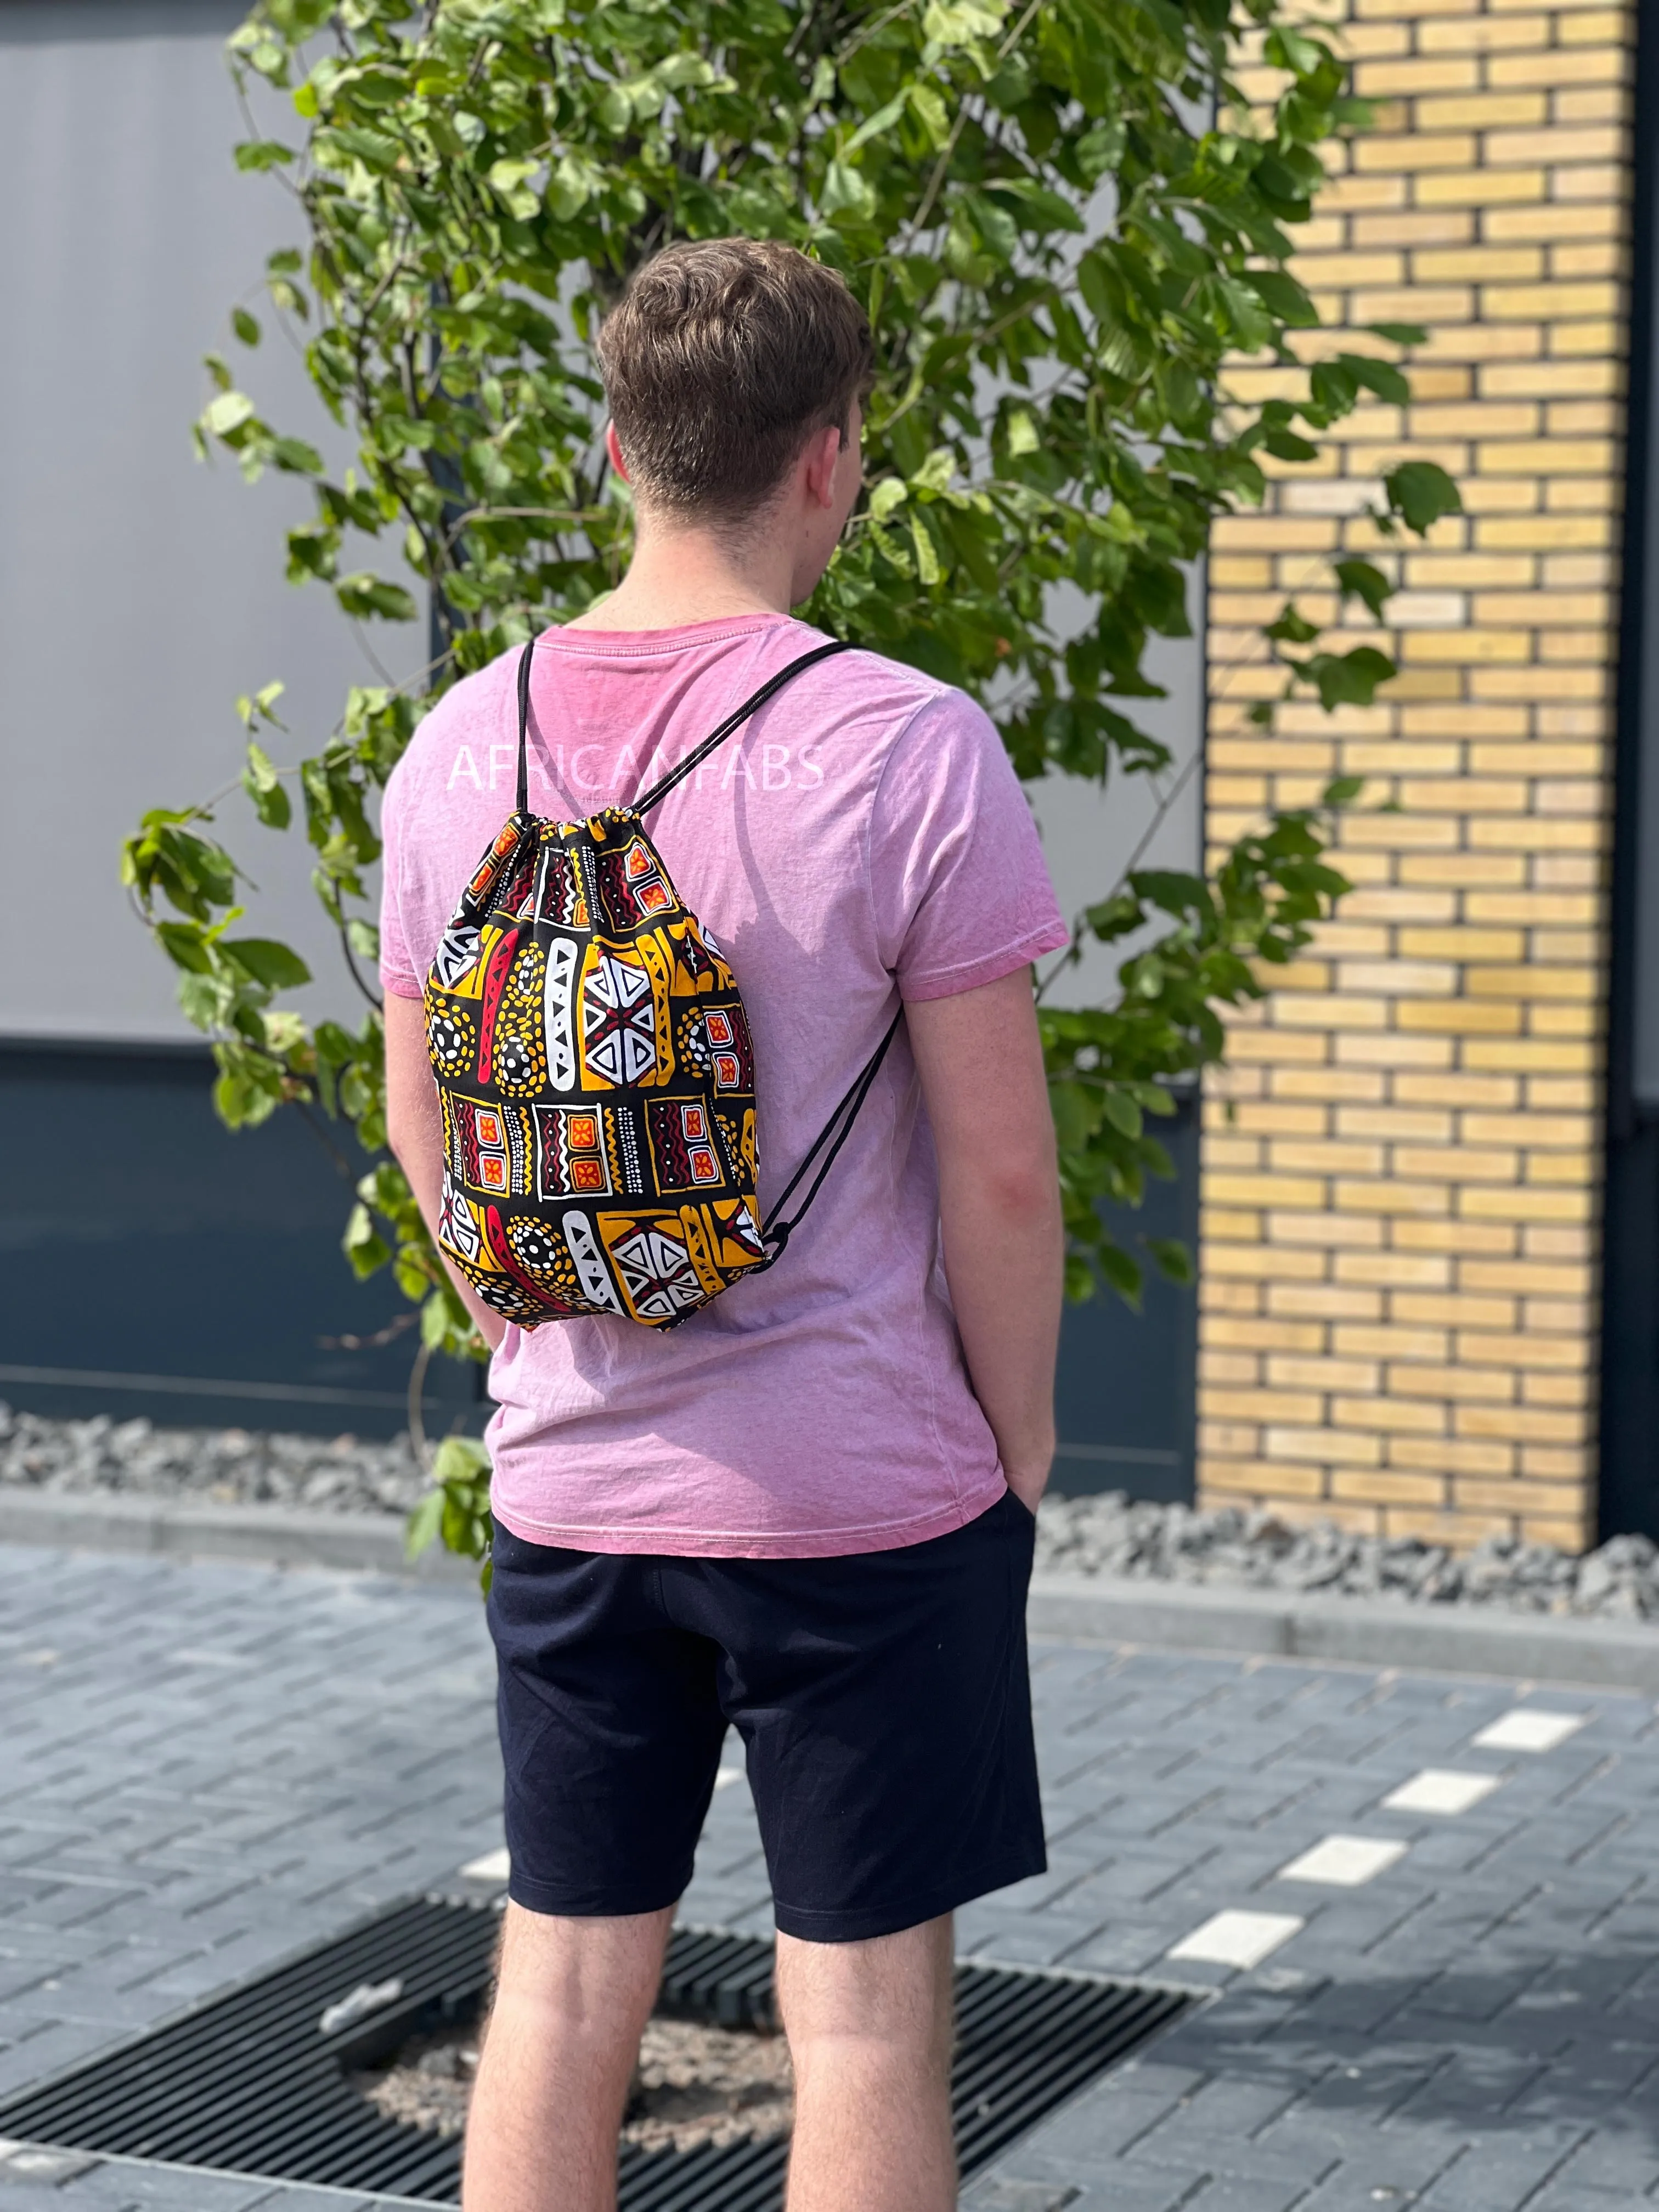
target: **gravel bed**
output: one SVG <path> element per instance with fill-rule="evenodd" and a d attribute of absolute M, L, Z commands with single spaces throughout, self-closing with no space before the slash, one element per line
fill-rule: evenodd
<path fill-rule="evenodd" d="M 686 2150 L 787 2133 L 793 2122 L 793 2076 L 783 2037 L 654 2018 L 647 2023 L 621 2140 L 649 2149 Z M 465 2128 L 478 2057 L 477 2027 L 436 2033 L 406 2044 L 387 2067 L 347 2076 L 352 2085 L 386 2116 L 442 2136 L 458 2135 Z"/>
<path fill-rule="evenodd" d="M 54 1419 L 13 1409 L 0 1401 L 0 1484 L 58 1494 L 127 1494 L 194 1504 L 270 1504 L 349 1512 L 408 1513 L 423 1493 L 427 1480 L 405 1432 L 386 1441 L 227 1429 L 161 1428 L 141 1418 L 118 1424 L 101 1416 L 82 1420 Z"/>
<path fill-rule="evenodd" d="M 1416 1538 L 1377 1539 L 1323 1522 L 1291 1526 L 1269 1510 L 1232 1508 L 1201 1512 L 1185 1506 L 1137 1503 L 1115 1492 L 1090 1498 L 1045 1498 L 1039 1512 L 1036 1563 L 1040 1571 L 1243 1589 L 1335 1595 L 1621 1620 L 1659 1617 L 1659 1547 L 1644 1536 L 1621 1536 L 1583 1556 L 1509 1536 L 1490 1536 L 1461 1555 Z"/>
<path fill-rule="evenodd" d="M 1036 1558 L 1038 1571 L 1270 1590 L 1340 1595 L 1621 1620 L 1659 1618 L 1659 1548 L 1645 1537 L 1622 1536 L 1582 1557 L 1510 1537 L 1490 1537 L 1461 1556 L 1416 1538 L 1376 1539 L 1322 1522 L 1292 1527 L 1270 1511 L 1227 1508 L 1213 1511 L 1133 1501 L 1118 1493 L 1044 1500 L 1039 1514 Z M 15 1411 L 0 1401 L 0 1483 L 52 1494 L 127 1493 L 198 1503 L 258 1503 L 404 1516 L 422 1497 L 427 1480 L 406 1435 L 383 1441 L 238 1430 L 164 1429 L 145 1420 L 59 1420 Z"/>

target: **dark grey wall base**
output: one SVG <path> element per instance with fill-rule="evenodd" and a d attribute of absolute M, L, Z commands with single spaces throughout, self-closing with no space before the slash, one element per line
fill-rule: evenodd
<path fill-rule="evenodd" d="M 160 1426 L 266 1428 L 387 1437 L 401 1428 L 416 1336 L 388 1273 L 358 1284 L 338 1249 L 356 1178 L 368 1164 L 343 1126 L 286 1109 L 258 1128 L 232 1133 L 214 1115 L 206 1049 L 59 1046 L 0 1039 L 0 1149 L 9 1160 L 33 1161 L 48 1130 L 54 1156 L 75 1162 L 74 1176 L 15 1176 L 0 1192 L 0 1399 L 52 1419 L 146 1417 Z M 1196 1299 L 1149 1269 L 1145 1311 L 1137 1316 L 1110 1293 L 1066 1310 L 1058 1379 L 1056 1489 L 1069 1495 L 1120 1488 L 1139 1498 L 1192 1498 Z M 1178 1169 L 1175 1182 L 1152 1182 L 1142 1210 L 1109 1209 L 1115 1232 L 1133 1250 L 1146 1236 L 1195 1240 L 1199 1133 L 1189 1106 L 1158 1129 Z M 425 1418 L 428 1432 L 480 1431 L 489 1413 L 480 1370 L 439 1359 L 426 1372 Z M 403 1324 L 389 1343 L 372 1342 L 389 1324 Z"/>
<path fill-rule="evenodd" d="M 75 1048 L 0 1040 L 0 1145 L 9 1160 L 71 1162 L 73 1171 L 14 1174 L 0 1194 L 0 1398 L 51 1418 L 148 1418 L 160 1425 L 273 1427 L 323 1434 L 393 1435 L 401 1426 L 417 1338 L 389 1273 L 358 1283 L 339 1250 L 356 1178 L 368 1165 L 343 1127 L 287 1109 L 256 1129 L 231 1133 L 216 1120 L 211 1103 L 212 1064 L 204 1048 Z M 482 1425 L 478 1370 L 441 1359 L 427 1370 L 427 1423 L 432 1431 Z M 386 1344 L 369 1342 L 399 1321 L 404 1323 Z"/>
<path fill-rule="evenodd" d="M 1188 1504 L 1194 1499 L 1197 1303 L 1194 1289 L 1172 1284 L 1158 1272 L 1146 1249 L 1146 1238 L 1175 1238 L 1196 1253 L 1200 1146 L 1197 1112 L 1188 1101 L 1172 1119 L 1149 1125 L 1171 1157 L 1176 1173 L 1174 1182 L 1149 1181 L 1140 1209 L 1107 1206 L 1102 1209 L 1115 1234 L 1146 1268 L 1142 1310 L 1136 1313 L 1109 1291 L 1064 1311 L 1056 1389 L 1058 1441 L 1052 1480 L 1055 1492 L 1073 1497 L 1121 1490 L 1133 1498 Z"/>

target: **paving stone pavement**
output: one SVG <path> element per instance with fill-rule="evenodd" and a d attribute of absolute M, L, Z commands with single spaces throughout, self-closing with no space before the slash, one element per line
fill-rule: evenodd
<path fill-rule="evenodd" d="M 991 1960 L 1139 1975 L 1212 1993 L 1170 2032 L 1031 2132 L 963 2191 L 967 2212 L 1360 2212 L 1413 2203 L 1429 2212 L 1606 2212 L 1659 2199 L 1659 1884 L 1653 1869 L 1659 1726 L 1647 1698 L 1313 1665 L 1048 1646 L 1033 1655 L 1051 1869 L 961 1914 L 960 1949 Z M 478 1602 L 468 1591 L 343 1577 L 0 1549 L 0 2098 L 334 1933 L 392 1898 L 441 1884 L 500 1841 L 490 1661 Z M 371 2212 L 361 2196 L 0 2147 L 0 2212 Z M 766 1880 L 746 1790 L 738 1777 L 716 1793 L 684 1917 L 752 1930 L 770 1927 Z M 1329 1837 L 1407 1844 L 1405 1854 L 1353 1887 L 1282 1880 L 1280 1870 Z M 1500 1786 L 1461 1814 L 1387 1810 L 1382 1801 L 1426 1769 L 1498 1778 Z M 1472 1739 L 1515 1706 L 1583 1717 L 1583 1725 L 1544 1752 L 1478 1747 Z M 1170 1951 L 1194 1945 L 1260 1959 L 1243 1968 Z M 1336 1849 L 1320 1862 L 1360 1871 L 1385 1855 Z"/>

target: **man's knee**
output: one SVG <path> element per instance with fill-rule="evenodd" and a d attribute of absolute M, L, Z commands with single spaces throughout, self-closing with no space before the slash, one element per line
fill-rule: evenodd
<path fill-rule="evenodd" d="M 557 2018 L 574 2032 L 596 2028 L 613 2035 L 637 2019 L 641 2025 L 655 2001 L 672 1910 L 623 1917 L 576 1917 L 540 1914 L 509 1902 L 504 1917 L 496 1978 L 495 2008 L 524 2006 Z"/>
<path fill-rule="evenodd" d="M 780 1934 L 777 1947 L 777 1988 L 787 2034 L 798 2067 L 838 2047 L 875 2046 L 929 2069 L 948 2069 L 953 2038 L 953 1923 L 949 1915 L 891 1935 L 845 1944 L 809 1942 Z"/>

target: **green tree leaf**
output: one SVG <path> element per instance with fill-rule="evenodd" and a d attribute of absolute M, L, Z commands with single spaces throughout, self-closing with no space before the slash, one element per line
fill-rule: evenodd
<path fill-rule="evenodd" d="M 1340 559 L 1333 564 L 1343 597 L 1358 597 L 1374 617 L 1381 620 L 1394 587 L 1388 578 L 1371 563 L 1360 558 Z"/>
<path fill-rule="evenodd" d="M 252 137 L 239 166 L 282 171 L 297 237 L 251 270 L 294 337 L 331 432 L 329 450 L 264 417 L 221 356 L 209 356 L 197 448 L 292 477 L 307 509 L 282 526 L 289 576 L 327 588 L 353 622 L 431 618 L 434 665 L 406 684 L 352 686 L 334 724 L 284 743 L 282 774 L 259 741 L 276 722 L 273 687 L 244 699 L 244 792 L 268 827 L 302 823 L 318 897 L 359 992 L 371 989 L 379 799 L 422 714 L 450 684 L 611 590 L 632 549 L 633 507 L 607 472 L 593 334 L 635 267 L 660 241 L 740 234 L 791 241 L 842 271 L 871 317 L 878 362 L 865 415 L 867 495 L 805 616 L 836 635 L 963 687 L 990 714 L 1025 779 L 1163 775 L 1169 757 L 1122 707 L 1158 692 L 1148 659 L 1160 639 L 1188 635 L 1187 586 L 1215 520 L 1261 501 L 1264 459 L 1316 462 L 1334 422 L 1369 398 L 1403 406 L 1410 375 L 1393 361 L 1303 343 L 1316 305 L 1288 267 L 1339 139 L 1368 125 L 1325 32 L 1285 0 L 1097 7 L 1092 0 L 848 0 L 839 12 L 696 0 L 598 9 L 585 0 L 261 0 L 231 41 L 232 66 L 258 113 L 268 86 L 292 99 L 295 145 Z M 1139 1297 L 1140 1266 L 1107 1226 L 1170 1163 L 1147 1127 L 1227 1048 L 1227 1020 L 1305 946 L 1346 887 L 1327 855 L 1336 796 L 1263 817 L 1200 874 L 1143 870 L 1091 887 L 1073 944 L 1116 945 L 1119 971 L 1097 1006 L 1039 1010 L 1057 1133 L 1070 1290 Z M 306 963 L 268 935 L 229 936 L 248 887 L 205 808 L 150 809 L 122 847 L 121 874 L 215 1053 L 218 1110 L 241 1127 L 295 1103 L 342 1121 L 371 1157 L 343 1241 L 360 1275 L 389 1267 L 432 1358 L 483 1353 L 386 1139 L 380 1012 L 313 1024 L 272 994 L 298 988 Z M 1327 651 L 1309 614 L 1287 605 L 1263 640 L 1289 697 L 1364 705 L 1393 670 L 1375 646 Z M 489 1563 L 488 1470 L 445 1459 L 419 1526 Z M 1420 533 L 1457 508 L 1456 488 L 1429 462 L 1389 470 L 1377 527 Z M 1342 552 L 1333 588 L 1383 617 L 1386 567 Z M 1239 353 L 1275 363 L 1273 397 L 1244 403 L 1229 390 Z M 1389 322 L 1375 336 L 1405 349 L 1423 333 Z M 238 307 L 232 328 L 251 343 L 259 320 Z M 1259 697 L 1244 711 L 1270 727 L 1276 702 Z"/>
<path fill-rule="evenodd" d="M 1390 512 L 1399 516 L 1414 534 L 1424 535 L 1442 516 L 1462 512 L 1462 503 L 1457 488 L 1443 468 L 1429 461 L 1407 461 L 1386 473 L 1383 479 Z"/>
<path fill-rule="evenodd" d="M 218 949 L 258 981 L 273 988 L 297 988 L 311 981 L 310 970 L 292 950 L 277 940 L 259 939 L 222 939 Z"/>

